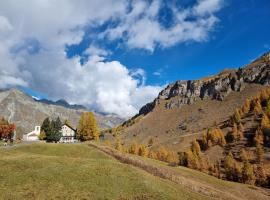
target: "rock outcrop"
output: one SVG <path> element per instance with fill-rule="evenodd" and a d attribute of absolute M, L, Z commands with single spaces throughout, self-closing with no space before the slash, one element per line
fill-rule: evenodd
<path fill-rule="evenodd" d="M 158 96 L 154 101 L 143 106 L 139 112 L 139 115 L 145 115 L 153 110 L 157 104 L 159 104 L 161 100 L 166 100 L 165 108 L 170 109 L 177 107 L 178 108 L 184 105 L 191 104 L 198 100 L 211 99 L 215 100 L 222 101 L 233 91 L 238 92 L 242 90 L 250 84 L 253 83 L 265 85 L 270 85 L 270 53 L 267 53 L 262 56 L 250 64 L 244 67 L 237 70 L 227 70 L 215 76 L 210 77 L 199 80 L 177 81 L 175 83 L 168 85 L 165 89 L 160 92 Z"/>

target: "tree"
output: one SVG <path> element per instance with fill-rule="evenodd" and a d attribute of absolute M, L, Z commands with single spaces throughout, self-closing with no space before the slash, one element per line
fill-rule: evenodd
<path fill-rule="evenodd" d="M 248 161 L 248 157 L 247 153 L 243 147 L 240 151 L 240 158 L 242 162 L 247 161 Z"/>
<path fill-rule="evenodd" d="M 244 104 L 242 108 L 242 113 L 245 114 L 249 113 L 250 109 L 250 103 L 251 103 L 249 99 L 247 99 Z"/>
<path fill-rule="evenodd" d="M 15 124 L 11 124 L 6 120 L 4 118 L 0 118 L 0 139 L 4 138 L 7 139 L 11 140 L 11 139 L 16 128 Z"/>
<path fill-rule="evenodd" d="M 265 168 L 263 164 L 259 164 L 255 169 L 256 183 L 258 185 L 262 186 L 266 185 L 267 177 L 265 170 Z"/>
<path fill-rule="evenodd" d="M 229 153 L 225 158 L 224 163 L 225 173 L 228 180 L 237 181 L 239 181 L 241 176 L 241 169 L 238 163 L 233 157 L 232 153 L 230 151 Z"/>
<path fill-rule="evenodd" d="M 191 150 L 195 155 L 199 156 L 201 152 L 201 149 L 199 144 L 195 138 L 191 143 Z"/>
<path fill-rule="evenodd" d="M 89 140 L 93 140 L 93 139 L 97 140 L 99 138 L 100 134 L 99 130 L 98 129 L 97 123 L 93 113 L 91 112 L 85 112 L 81 115 L 77 128 L 77 138 L 83 141 Z"/>
<path fill-rule="evenodd" d="M 257 163 L 261 164 L 262 163 L 264 151 L 262 145 L 261 144 L 257 144 L 256 149 L 256 159 Z"/>
<path fill-rule="evenodd" d="M 41 140 L 45 140 L 46 138 L 46 134 L 43 129 L 38 137 L 40 141 Z"/>
<path fill-rule="evenodd" d="M 255 183 L 256 177 L 255 177 L 252 165 L 247 161 L 245 161 L 242 169 L 242 179 L 244 183 L 253 185 Z"/>
<path fill-rule="evenodd" d="M 237 139 L 239 140 L 243 140 L 244 138 L 244 128 L 241 122 L 238 126 Z"/>
<path fill-rule="evenodd" d="M 148 155 L 148 147 L 147 149 L 146 145 L 140 145 L 138 151 L 138 155 L 140 156 L 147 157 Z"/>
<path fill-rule="evenodd" d="M 151 147 L 152 146 L 154 142 L 153 138 L 150 138 L 148 142 L 148 146 Z"/>
<path fill-rule="evenodd" d="M 133 142 L 130 147 L 129 149 L 129 153 L 132 154 L 138 155 L 139 147 L 137 143 L 135 142 Z"/>
<path fill-rule="evenodd" d="M 122 145 L 122 141 L 119 137 L 118 139 L 117 137 L 115 145 L 115 149 L 119 151 L 120 152 L 124 152 L 123 143 Z"/>
<path fill-rule="evenodd" d="M 51 123 L 49 118 L 46 118 L 43 122 L 41 126 L 41 131 L 44 131 L 45 134 L 49 133 L 51 130 Z"/>
<path fill-rule="evenodd" d="M 50 127 L 50 128 L 48 132 L 46 132 L 46 140 L 49 142 L 57 142 L 59 141 L 61 137 L 61 133 L 60 130 L 61 132 L 62 123 L 59 117 L 58 116 L 56 120 L 52 120 L 49 127 Z"/>
<path fill-rule="evenodd" d="M 256 116 L 259 116 L 262 112 L 262 107 L 260 101 L 258 99 L 255 101 L 254 112 Z"/>
<path fill-rule="evenodd" d="M 269 126 L 269 119 L 267 115 L 265 114 L 263 114 L 261 121 L 261 127 L 264 127 L 262 128 L 267 127 Z"/>
<path fill-rule="evenodd" d="M 241 113 L 239 109 L 236 109 L 232 117 L 231 116 L 232 123 L 237 123 L 238 125 L 241 121 Z"/>
<path fill-rule="evenodd" d="M 262 145 L 263 143 L 263 138 L 264 140 L 262 129 L 261 131 L 261 127 L 258 127 L 255 133 L 255 135 L 254 140 L 255 146 Z"/>

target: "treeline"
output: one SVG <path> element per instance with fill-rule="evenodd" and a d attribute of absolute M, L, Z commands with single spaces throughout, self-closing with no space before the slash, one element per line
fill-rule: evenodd
<path fill-rule="evenodd" d="M 76 139 L 80 140 L 81 141 L 93 140 L 98 140 L 100 136 L 100 134 L 96 120 L 93 113 L 91 112 L 83 112 L 79 120 L 75 134 Z M 40 141 L 41 140 L 45 140 L 48 142 L 57 142 L 61 139 L 62 135 L 61 130 L 63 125 L 66 125 L 72 128 L 71 124 L 68 120 L 64 120 L 63 124 L 58 116 L 55 120 L 51 120 L 47 117 L 43 122 L 41 126 L 41 132 L 39 136 Z"/>
<path fill-rule="evenodd" d="M 117 138 L 114 145 L 107 141 L 105 143 L 106 145 L 114 148 L 119 151 L 123 153 L 127 153 L 149 158 L 154 159 L 165 162 L 170 163 L 170 165 L 177 165 L 179 160 L 178 161 L 178 156 L 175 152 L 168 149 L 164 147 L 160 147 L 160 148 L 156 150 L 152 150 L 151 148 L 154 142 L 154 141 L 151 137 L 149 140 L 147 145 L 143 144 L 139 144 L 135 142 L 133 142 L 130 146 L 126 147 L 125 147 L 123 142 L 121 139 Z"/>

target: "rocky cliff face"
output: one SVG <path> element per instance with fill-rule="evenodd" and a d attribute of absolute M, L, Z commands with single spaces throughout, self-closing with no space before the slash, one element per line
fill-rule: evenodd
<path fill-rule="evenodd" d="M 270 85 L 270 53 L 267 53 L 253 62 L 251 64 L 237 70 L 228 70 L 221 73 L 215 76 L 199 80 L 177 81 L 175 83 L 168 85 L 165 89 L 161 91 L 156 99 L 152 102 L 147 104 L 140 109 L 139 115 L 145 115 L 153 110 L 162 100 L 166 100 L 165 108 L 170 109 L 177 107 L 178 108 L 184 105 L 189 104 L 193 104 L 196 100 L 212 99 L 222 101 L 233 91 L 237 92 L 241 91 L 251 83 L 255 83 L 265 85 Z"/>
<path fill-rule="evenodd" d="M 10 122 L 15 123 L 18 128 L 19 132 L 26 133 L 32 130 L 36 125 L 40 125 L 46 117 L 55 118 L 59 116 L 62 120 L 68 119 L 74 127 L 76 126 L 80 116 L 82 112 L 88 111 L 80 108 L 84 108 L 76 105 L 76 109 L 71 106 L 65 106 L 64 104 L 50 103 L 49 101 L 45 102 L 40 102 L 25 94 L 21 91 L 16 89 L 12 89 L 8 90 L 0 91 L 0 116 L 2 116 L 9 120 Z M 95 113 L 99 126 L 101 129 L 113 127 L 123 122 L 123 119 L 115 115 L 104 115 L 97 113 Z"/>

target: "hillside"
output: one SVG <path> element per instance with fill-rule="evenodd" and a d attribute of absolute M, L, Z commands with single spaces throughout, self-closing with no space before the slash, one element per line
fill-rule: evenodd
<path fill-rule="evenodd" d="M 15 123 L 17 127 L 17 131 L 19 135 L 26 133 L 32 130 L 36 125 L 40 125 L 46 117 L 50 117 L 54 118 L 59 116 L 63 120 L 68 119 L 75 127 L 82 112 L 87 111 L 86 109 L 81 106 L 75 105 L 70 105 L 66 102 L 62 100 L 57 102 L 45 101 L 38 101 L 27 95 L 21 91 L 16 89 L 11 89 L 9 90 L 0 91 L 0 116 L 2 116 L 9 120 L 10 122 Z M 112 127 L 120 123 L 124 120 L 115 115 L 104 115 L 97 113 L 95 113 L 98 123 L 101 129 Z"/>
<path fill-rule="evenodd" d="M 152 102 L 142 107 L 139 114 L 116 129 L 112 130 L 115 134 L 119 134 L 127 146 L 133 141 L 141 143 L 147 144 L 150 139 L 154 140 L 152 148 L 158 148 L 164 146 L 176 151 L 184 151 L 189 147 L 190 143 L 194 137 L 199 137 L 203 131 L 214 126 L 224 124 L 233 113 L 235 109 L 241 106 L 246 99 L 257 95 L 263 89 L 269 85 L 270 77 L 270 53 L 267 53 L 248 65 L 236 70 L 227 70 L 217 75 L 193 81 L 178 81 L 169 85 L 159 93 L 158 97 Z M 108 139 L 113 140 L 109 134 L 106 135 Z"/>
<path fill-rule="evenodd" d="M 34 144 L 30 145 L 25 145 L 11 149 L 0 149 L 1 155 L 0 162 L 1 166 L 0 173 L 1 178 L 0 183 L 0 199 L 90 199 L 94 200 L 99 199 L 124 200 L 171 199 L 197 199 L 210 199 L 201 195 L 185 190 L 176 184 L 153 176 L 141 170 L 122 164 L 100 152 L 83 144 L 70 145 L 52 144 Z"/>
<path fill-rule="evenodd" d="M 194 200 L 199 199 L 267 199 L 270 191 L 251 186 L 223 181 L 199 172 L 180 167 L 174 168 L 169 167 L 164 163 L 144 158 L 136 157 L 132 158 L 144 163 L 146 165 L 165 170 L 169 173 L 172 173 L 183 182 L 176 182 L 154 176 L 143 169 L 129 165 L 120 163 L 115 159 L 86 144 L 75 144 L 71 145 L 57 144 L 24 144 L 11 148 L 0 148 L 1 157 L 0 162 L 1 166 L 0 173 L 1 178 L 0 183 L 0 199 L 89 199 L 134 200 L 155 200 L 170 199 L 181 200 L 190 199 Z M 203 186 L 203 192 L 200 186 Z"/>

